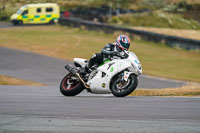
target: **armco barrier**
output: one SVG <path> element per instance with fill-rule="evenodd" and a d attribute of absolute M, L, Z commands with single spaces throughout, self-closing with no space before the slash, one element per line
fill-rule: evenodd
<path fill-rule="evenodd" d="M 83 26 L 89 30 L 99 30 L 103 31 L 107 33 L 112 33 L 116 31 L 121 31 L 129 33 L 127 34 L 132 34 L 140 37 L 143 39 L 150 41 L 157 42 L 161 42 L 166 44 L 172 47 L 178 47 L 190 50 L 200 49 L 200 40 L 196 40 L 185 38 L 173 36 L 160 34 L 151 32 L 144 31 L 142 30 L 138 30 L 127 28 L 110 25 L 102 23 L 97 23 L 76 18 L 67 18 L 61 17 L 59 21 L 60 24 L 64 26 L 68 26 L 79 27 Z"/>

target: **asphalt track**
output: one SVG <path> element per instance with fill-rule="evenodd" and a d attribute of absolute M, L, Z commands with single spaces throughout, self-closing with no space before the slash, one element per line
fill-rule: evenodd
<path fill-rule="evenodd" d="M 158 133 L 162 132 L 167 133 L 178 133 L 182 132 L 187 133 L 200 133 L 200 97 L 195 97 L 191 98 L 187 97 L 133 97 L 117 98 L 110 95 L 100 95 L 83 92 L 79 95 L 75 97 L 63 97 L 59 91 L 59 82 L 66 73 L 63 67 L 65 63 L 71 63 L 64 60 L 49 57 L 28 52 L 0 47 L 0 74 L 1 74 L 44 83 L 49 86 L 38 87 L 22 86 L 0 86 L 0 133 L 9 133 L 28 132 L 37 133 L 41 132 L 50 133 L 73 132 L 90 133 L 99 132 L 120 133 L 128 133 L 137 132 L 142 133 L 146 132 L 151 133 Z M 185 82 L 170 80 L 148 76 L 141 76 L 140 81 L 139 88 L 160 88 L 177 87 L 186 84 Z"/>
<path fill-rule="evenodd" d="M 7 22 L 1 22 L 0 20 L 0 28 L 5 28 L 12 27 L 12 24 Z"/>
<path fill-rule="evenodd" d="M 65 132 L 70 132 L 92 133 L 96 132 L 123 133 L 142 132 L 158 133 L 162 132 L 167 133 L 171 132 L 176 133 L 200 133 L 200 98 L 187 98 L 165 97 L 161 98 L 159 97 L 133 97 L 117 98 L 110 95 L 103 95 L 89 94 L 84 92 L 75 97 L 64 97 L 59 92 L 57 86 L 36 87 L 18 86 L 0 86 L 0 132 L 12 133 L 21 132 L 54 132 L 58 133 Z"/>

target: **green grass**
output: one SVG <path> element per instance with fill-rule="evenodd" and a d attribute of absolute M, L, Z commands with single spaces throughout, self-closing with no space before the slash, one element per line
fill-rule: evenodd
<path fill-rule="evenodd" d="M 132 94 L 131 92 L 130 96 L 200 96 L 200 85 L 198 84 L 189 84 L 191 85 L 187 85 L 179 88 L 173 88 L 157 89 L 141 89 L 135 90 Z"/>
<path fill-rule="evenodd" d="M 110 42 L 115 42 L 117 35 L 122 33 L 106 34 L 102 32 L 89 31 L 82 29 L 62 27 L 60 26 L 34 26 L 32 27 L 18 27 L 12 28 L 0 29 L 0 46 L 21 49 L 60 58 L 68 60 L 72 60 L 74 57 L 78 57 L 89 58 L 94 53 L 100 52 L 104 45 Z M 132 40 L 132 44 L 130 50 L 135 52 L 139 58 L 142 64 L 143 68 L 143 73 L 151 75 L 159 76 L 169 78 L 189 81 L 200 82 L 200 51 L 185 51 L 185 50 L 169 48 L 163 44 L 157 44 L 144 41 L 136 40 Z"/>
<path fill-rule="evenodd" d="M 194 29 L 199 30 L 200 28 L 200 24 L 196 21 L 191 19 L 191 20 L 184 19 L 183 15 L 179 14 L 166 13 L 161 11 L 154 11 L 150 13 L 136 14 L 128 14 L 117 16 L 112 17 L 112 19 L 108 21 L 110 22 L 108 23 L 115 24 L 126 26 L 135 26 L 152 27 L 163 27 L 167 28 L 184 29 Z"/>

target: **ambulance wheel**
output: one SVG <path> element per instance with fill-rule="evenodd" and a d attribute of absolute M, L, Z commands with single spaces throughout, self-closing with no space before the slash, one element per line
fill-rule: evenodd
<path fill-rule="evenodd" d="M 12 24 L 15 25 L 22 25 L 23 23 L 24 22 L 20 20 L 18 21 L 13 21 Z"/>
<path fill-rule="evenodd" d="M 23 21 L 19 20 L 18 23 L 18 25 L 22 25 L 23 23 Z"/>

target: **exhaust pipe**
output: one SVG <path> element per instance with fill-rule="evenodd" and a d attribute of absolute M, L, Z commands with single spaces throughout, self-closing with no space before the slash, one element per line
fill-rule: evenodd
<path fill-rule="evenodd" d="M 87 89 L 91 88 L 90 87 L 90 86 L 86 84 L 86 83 L 79 74 L 77 69 L 73 66 L 70 64 L 66 64 L 65 67 L 66 71 L 67 70 L 74 75 L 76 75 Z"/>
<path fill-rule="evenodd" d="M 70 64 L 66 64 L 65 66 L 65 70 L 66 69 L 71 73 L 74 75 L 78 72 L 78 70 Z"/>
<path fill-rule="evenodd" d="M 83 80 L 79 74 L 80 73 L 76 73 L 77 77 L 80 79 L 84 86 L 88 89 L 90 88 L 90 86 L 86 84 L 84 80 Z"/>

